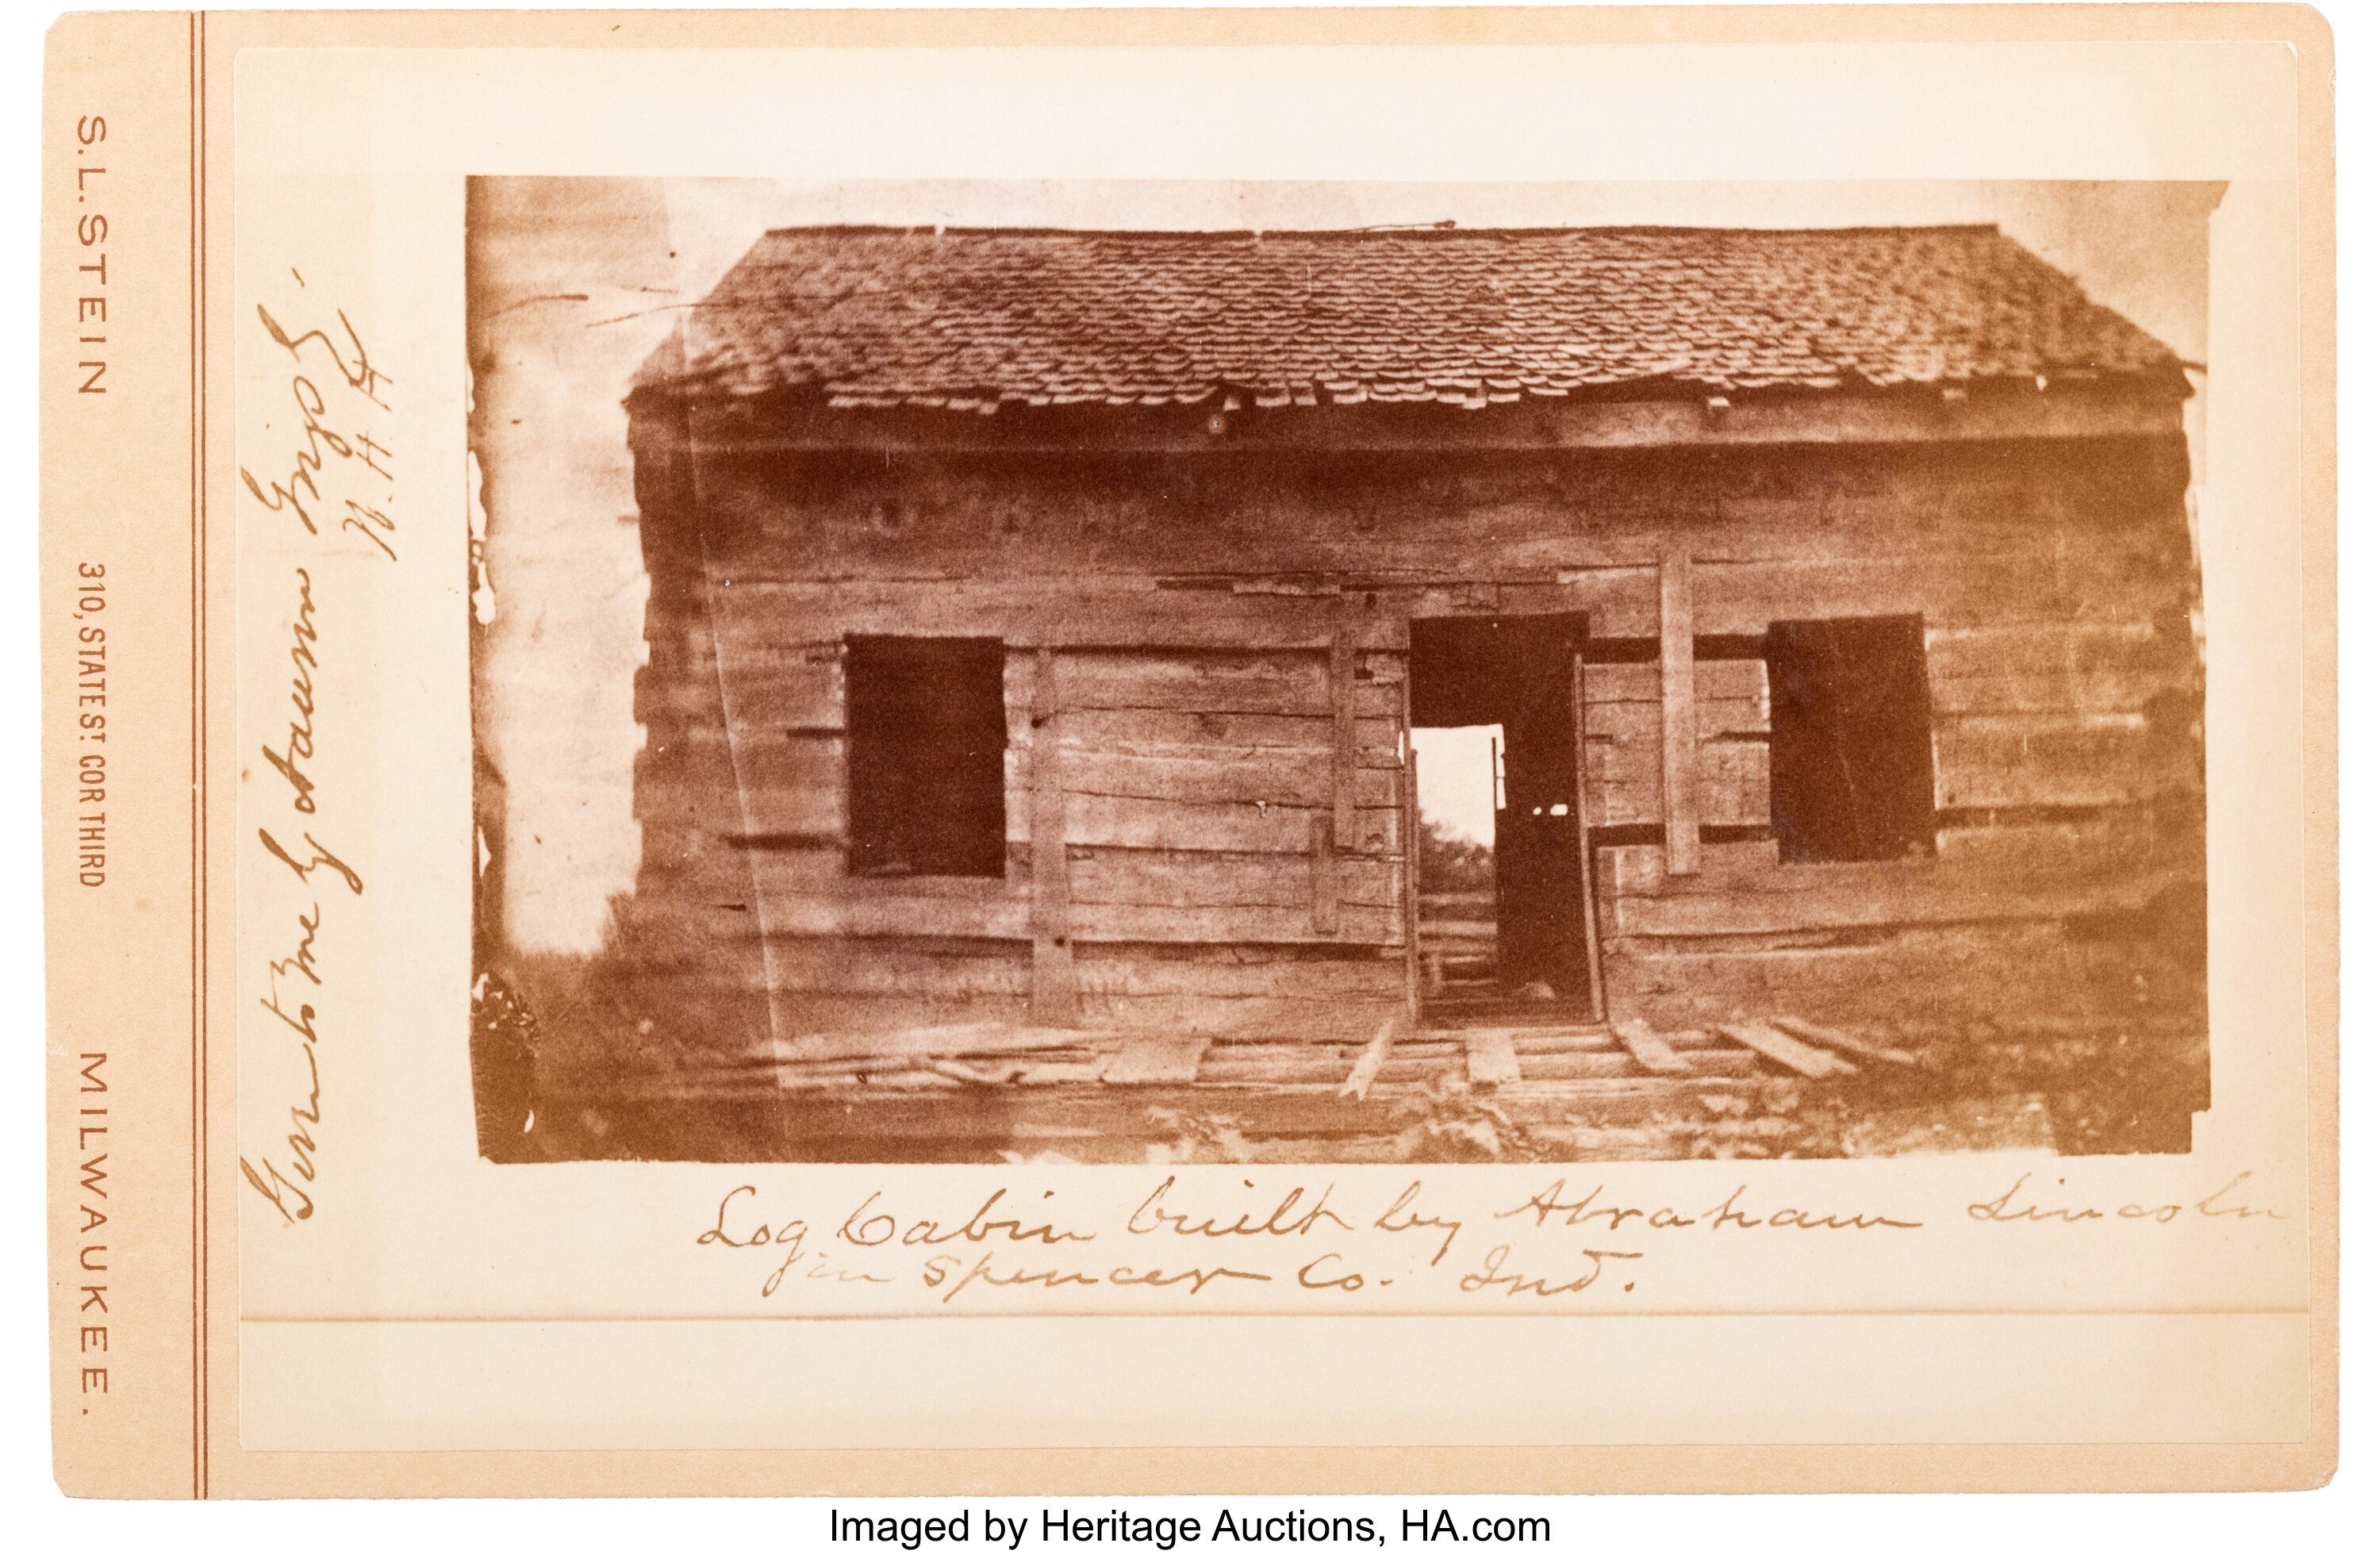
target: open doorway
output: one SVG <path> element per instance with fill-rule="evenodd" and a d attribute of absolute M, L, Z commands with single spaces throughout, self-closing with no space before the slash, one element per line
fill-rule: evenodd
<path fill-rule="evenodd" d="M 1562 615 L 1415 620 L 1412 627 L 1412 714 L 1419 789 L 1439 794 L 1421 802 L 1423 822 L 1488 853 L 1484 870 L 1463 845 L 1439 849 L 1439 879 L 1469 886 L 1423 891 L 1421 942 L 1427 985 L 1431 949 L 1439 950 L 1439 977 L 1432 994 L 1571 1000 L 1587 996 L 1592 981 L 1577 815 L 1577 771 L 1572 688 L 1572 659 L 1587 637 L 1584 614 Z M 1430 871 L 1430 829 L 1424 827 L 1424 872 Z"/>
<path fill-rule="evenodd" d="M 1413 729 L 1420 833 L 1418 925 L 1425 986 L 1432 996 L 1472 991 L 1492 992 L 1498 981 L 1494 842 L 1502 794 L 1503 727 L 1494 724 Z"/>

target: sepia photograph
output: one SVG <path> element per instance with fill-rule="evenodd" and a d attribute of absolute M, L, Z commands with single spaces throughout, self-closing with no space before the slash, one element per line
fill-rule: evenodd
<path fill-rule="evenodd" d="M 1202 1495 L 1201 1533 L 1378 1493 L 1377 1541 L 1441 1494 L 2271 1489 L 2318 1483 L 2336 1460 L 2337 993 L 2331 55 L 2311 12 L 1692 8 L 1638 12 L 123 14 L 62 21 L 44 46 L 43 728 L 53 1451 L 67 1491 L 218 1497 L 806 1493 L 832 1539 L 868 1498 L 1039 1495 L 1042 1540 L 1081 1540 L 1070 1501 Z"/>
<path fill-rule="evenodd" d="M 2225 188 L 2205 183 L 1504 185 L 842 182 L 477 176 L 467 188 L 475 831 L 471 1076 L 480 1152 L 499 1163 L 597 1159 L 990 1163 L 1505 1162 L 2186 1152 L 2209 1095 L 2204 620 L 2196 506 L 2205 385 L 2208 221 Z"/>

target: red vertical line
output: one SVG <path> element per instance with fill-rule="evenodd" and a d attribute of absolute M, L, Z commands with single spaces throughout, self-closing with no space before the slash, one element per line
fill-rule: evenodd
<path fill-rule="evenodd" d="M 196 12 L 188 19 L 188 197 L 191 207 L 188 310 L 189 344 L 189 491 L 192 563 L 191 598 L 192 698 L 189 731 L 192 742 L 190 930 L 192 1207 L 191 1235 L 192 1363 L 192 1498 L 204 1496 L 201 1441 L 203 1427 L 203 1225 L 205 1206 L 200 1171 L 204 1061 L 201 1054 L 199 876 L 202 868 L 197 769 L 199 689 L 197 556 L 200 548 L 199 406 L 204 393 L 197 356 L 199 297 L 198 250 L 200 142 L 198 129 L 199 96 L 198 67 L 200 46 Z"/>
<path fill-rule="evenodd" d="M 207 794 L 208 663 L 205 602 L 208 578 L 206 536 L 209 415 L 205 390 L 208 382 L 207 248 L 207 15 L 198 12 L 198 197 L 195 212 L 198 256 L 199 303 L 194 343 L 200 391 L 196 396 L 200 431 L 198 446 L 200 537 L 199 684 L 199 800 L 201 821 L 199 850 L 200 1018 L 202 1057 L 212 1059 L 208 1007 L 210 927 L 207 912 L 211 903 L 204 839 Z M 200 1265 L 201 1315 L 200 1362 L 200 1486 L 202 1496 L 212 1496 L 211 1380 L 211 1265 L 203 1258 Z M 202 1204 L 210 1183 L 210 1115 L 206 1103 L 206 1068 L 202 1068 L 199 1169 Z M 205 1211 L 200 1217 L 201 1249 L 211 1253 L 211 1230 Z"/>
<path fill-rule="evenodd" d="M 205 42 L 203 12 L 193 12 L 191 29 L 191 285 L 190 289 L 192 604 L 192 973 L 194 1192 L 193 1239 L 196 1325 L 193 1348 L 194 1497 L 209 1496 L 208 1403 L 209 1266 L 207 1132 L 208 1033 L 207 1019 L 206 692 L 205 333 Z"/>

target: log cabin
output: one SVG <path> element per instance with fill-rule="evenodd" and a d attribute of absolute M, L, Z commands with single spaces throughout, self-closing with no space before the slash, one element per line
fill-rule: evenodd
<path fill-rule="evenodd" d="M 1649 1085 L 1895 1069 L 1985 1037 L 2023 1057 L 2088 1040 L 2177 1039 L 2204 1069 L 2203 677 L 2181 360 L 1992 226 L 1817 230 L 1601 229 L 1213 233 L 799 228 L 768 232 L 649 359 L 627 397 L 648 599 L 634 794 L 643 851 L 613 946 L 675 1013 L 665 1029 L 724 1090 L 771 1086 L 822 1126 L 872 1097 L 920 1125 L 1026 1091 L 1135 1097 L 1230 1091 L 1290 1132 L 1447 1071 L 1572 1120 Z M 1500 727 L 1493 897 L 1459 928 L 1491 945 L 1485 977 L 1451 975 L 1425 923 L 1414 730 Z"/>

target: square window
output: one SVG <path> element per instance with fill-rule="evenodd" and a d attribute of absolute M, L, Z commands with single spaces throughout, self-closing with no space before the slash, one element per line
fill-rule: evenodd
<path fill-rule="evenodd" d="M 1770 826 L 1784 862 L 1877 860 L 1934 854 L 1935 841 L 1930 702 L 1920 615 L 1773 622 L 1764 644 L 1771 690 Z"/>
<path fill-rule="evenodd" d="M 1000 877 L 1005 873 L 1004 753 L 1007 742 L 1003 686 L 1004 649 L 997 639 L 852 636 L 845 641 L 845 720 L 848 757 L 848 871 L 868 877 L 936 876 Z"/>

